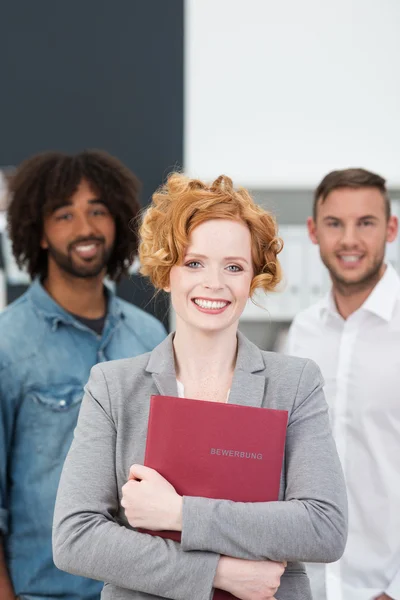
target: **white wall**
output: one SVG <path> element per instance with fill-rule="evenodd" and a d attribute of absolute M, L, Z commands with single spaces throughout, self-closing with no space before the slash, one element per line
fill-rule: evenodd
<path fill-rule="evenodd" d="M 284 187 L 314 187 L 327 172 L 335 168 L 362 166 L 386 176 L 390 186 L 400 186 L 400 0 L 186 0 L 185 148 L 184 169 L 192 175 L 211 179 L 223 172 L 231 176 L 236 182 L 253 188 Z"/>

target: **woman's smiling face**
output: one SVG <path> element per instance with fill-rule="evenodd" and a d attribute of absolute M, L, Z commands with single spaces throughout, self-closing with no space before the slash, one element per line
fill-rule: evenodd
<path fill-rule="evenodd" d="M 253 267 L 251 249 L 251 237 L 249 229 L 243 222 L 223 219 L 212 219 L 199 224 L 192 232 L 182 264 L 173 266 L 170 273 L 170 285 L 171 301 L 177 316 L 177 322 L 181 320 L 193 328 L 211 332 L 226 329 L 237 323 L 249 297 L 251 283 L 253 278 Z"/>

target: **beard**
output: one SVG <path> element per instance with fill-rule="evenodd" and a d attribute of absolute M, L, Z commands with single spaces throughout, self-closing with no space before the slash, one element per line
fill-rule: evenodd
<path fill-rule="evenodd" d="M 373 257 L 371 262 L 355 279 L 350 279 L 338 269 L 326 254 L 320 253 L 321 259 L 323 263 L 328 270 L 334 287 L 335 287 L 344 295 L 351 295 L 374 287 L 381 277 L 381 273 L 384 262 L 385 248 Z"/>
<path fill-rule="evenodd" d="M 104 238 L 93 238 L 80 239 L 69 244 L 67 253 L 62 252 L 47 240 L 48 249 L 48 253 L 60 269 L 66 273 L 74 277 L 84 279 L 97 277 L 106 270 L 113 251 L 113 245 L 106 247 Z M 73 251 L 73 247 L 79 244 L 86 244 L 95 243 L 99 245 L 100 250 L 98 257 L 86 259 L 81 258 L 79 262 L 74 258 Z"/>

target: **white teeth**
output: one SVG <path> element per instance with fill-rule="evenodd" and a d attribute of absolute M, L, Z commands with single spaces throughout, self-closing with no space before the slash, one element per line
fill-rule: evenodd
<path fill-rule="evenodd" d="M 355 255 L 347 255 L 345 256 L 341 256 L 341 259 L 345 262 L 356 262 L 362 257 Z"/>
<path fill-rule="evenodd" d="M 85 245 L 77 246 L 74 248 L 78 251 L 86 252 L 91 250 L 95 248 L 95 245 L 93 244 L 89 244 L 91 245 Z"/>
<path fill-rule="evenodd" d="M 219 301 L 211 301 L 200 299 L 194 299 L 194 303 L 198 305 L 200 307 L 204 309 L 211 309 L 215 310 L 224 308 L 228 303 L 229 302 Z"/>

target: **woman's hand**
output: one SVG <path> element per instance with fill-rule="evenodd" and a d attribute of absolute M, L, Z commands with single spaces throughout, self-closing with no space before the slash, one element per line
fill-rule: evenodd
<path fill-rule="evenodd" d="M 265 560 L 258 561 L 245 560 L 222 556 L 219 562 L 214 581 L 214 587 L 225 590 L 242 600 L 274 600 L 274 595 L 278 589 L 280 584 L 280 579 L 285 570 L 287 563 L 277 562 Z"/>
<path fill-rule="evenodd" d="M 155 470 L 141 465 L 131 465 L 128 482 L 122 487 L 122 497 L 121 504 L 125 511 L 126 518 L 131 526 L 151 530 L 169 530 L 182 531 L 182 496 L 178 495 L 173 486 Z"/>

